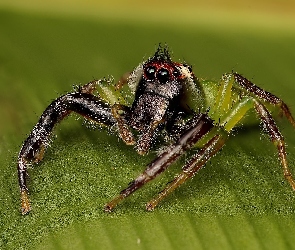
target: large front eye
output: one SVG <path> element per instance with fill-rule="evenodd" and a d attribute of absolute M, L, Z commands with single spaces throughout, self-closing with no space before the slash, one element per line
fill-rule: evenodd
<path fill-rule="evenodd" d="M 165 83 L 170 79 L 170 75 L 168 70 L 164 68 L 162 68 L 158 70 L 157 74 L 157 78 L 161 83 Z"/>
<path fill-rule="evenodd" d="M 150 66 L 146 68 L 145 71 L 145 75 L 147 78 L 147 79 L 151 80 L 155 79 L 155 76 L 156 68 L 152 66 Z"/>

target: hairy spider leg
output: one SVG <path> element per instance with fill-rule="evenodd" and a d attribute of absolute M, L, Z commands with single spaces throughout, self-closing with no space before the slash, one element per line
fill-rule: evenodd
<path fill-rule="evenodd" d="M 165 189 L 158 194 L 158 196 L 147 203 L 146 208 L 148 211 L 152 211 L 158 204 L 162 200 L 169 194 L 182 184 L 188 179 L 194 176 L 198 170 L 200 170 L 206 163 L 210 159 L 222 148 L 225 143 L 225 139 L 221 135 L 217 134 L 210 140 L 205 144 L 203 148 L 200 149 L 198 153 L 193 156 L 186 164 L 182 169 L 183 170 L 173 181 L 169 183 Z"/>
<path fill-rule="evenodd" d="M 286 153 L 284 140 L 274 120 L 269 112 L 263 104 L 256 101 L 255 104 L 255 108 L 261 119 L 264 127 L 270 138 L 276 147 L 277 147 L 278 153 L 281 163 L 283 170 L 284 176 L 286 179 L 290 184 L 293 190 L 295 191 L 295 180 L 294 180 L 290 171 L 286 157 Z"/>
<path fill-rule="evenodd" d="M 258 97 L 258 98 L 263 100 L 280 108 L 280 109 L 292 125 L 295 127 L 295 120 L 292 115 L 289 109 L 289 108 L 281 99 L 274 95 L 260 88 L 244 77 L 237 73 L 232 73 L 235 79 L 235 81 L 239 86 Z"/>
<path fill-rule="evenodd" d="M 134 192 L 148 182 L 152 180 L 157 176 L 164 171 L 183 154 L 187 150 L 193 146 L 194 146 L 197 141 L 206 134 L 213 128 L 213 121 L 205 114 L 198 114 L 193 117 L 189 122 L 191 125 L 189 129 L 181 135 L 181 137 L 174 144 L 170 146 L 161 154 L 153 161 L 149 164 L 143 173 L 138 176 L 135 180 L 130 183 L 128 187 L 120 192 L 120 194 L 105 206 L 105 211 L 109 212 L 122 200 Z"/>
<path fill-rule="evenodd" d="M 279 130 L 274 120 L 269 112 L 265 106 L 259 101 L 255 101 L 255 108 L 262 121 L 264 127 L 270 138 L 278 150 L 278 154 L 280 159 L 285 177 L 290 184 L 293 190 L 295 191 L 295 181 L 292 176 L 287 163 L 285 146 L 284 139 Z M 233 73 L 236 81 L 240 86 L 249 92 L 255 94 L 258 98 L 263 100 L 280 108 L 280 109 L 292 125 L 295 127 L 295 121 L 291 114 L 291 113 L 288 107 L 281 99 L 270 93 L 262 89 L 255 85 L 250 81 L 237 73 Z"/>
<path fill-rule="evenodd" d="M 27 214 L 31 209 L 31 207 L 28 196 L 28 190 L 26 182 L 27 172 L 27 165 L 31 162 L 39 162 L 43 157 L 43 155 L 50 142 L 50 136 L 56 124 L 62 120 L 72 112 L 78 113 L 88 119 L 104 125 L 112 126 L 116 124 L 116 120 L 112 117 L 111 107 L 100 98 L 91 94 L 94 90 L 96 82 L 92 82 L 79 88 L 79 92 L 70 93 L 60 97 L 53 101 L 46 109 L 28 137 L 25 141 L 20 151 L 18 158 L 18 176 L 21 195 L 21 208 L 22 214 Z"/>
<path fill-rule="evenodd" d="M 248 92 L 253 94 L 253 100 L 244 98 L 244 102 L 248 102 L 248 105 L 245 105 L 244 108 L 249 108 L 249 106 L 253 105 L 261 120 L 265 129 L 274 145 L 277 147 L 279 159 L 280 159 L 283 170 L 284 175 L 286 179 L 290 184 L 293 190 L 295 191 L 295 181 L 292 176 L 288 165 L 285 146 L 284 139 L 279 130 L 273 118 L 268 110 L 263 103 L 261 103 L 258 99 L 278 107 L 283 113 L 292 125 L 295 127 L 295 121 L 288 107 L 281 99 L 270 93 L 262 89 L 255 85 L 251 81 L 236 73 L 227 75 L 230 79 L 233 76 L 235 80 L 234 82 L 226 80 L 226 82 L 230 82 L 236 84 L 241 87 Z M 228 115 L 224 120 L 223 124 L 227 130 L 235 125 L 235 121 Z M 223 96 L 228 97 L 223 93 L 228 93 L 228 91 L 223 89 L 218 92 L 223 94 Z M 223 88 L 228 88 L 235 85 L 229 84 L 224 84 Z M 231 114 L 234 115 L 234 113 Z"/>

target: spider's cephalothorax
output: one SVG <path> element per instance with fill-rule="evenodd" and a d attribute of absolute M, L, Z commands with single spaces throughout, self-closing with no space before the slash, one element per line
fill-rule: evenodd
<path fill-rule="evenodd" d="M 295 128 L 295 122 L 287 106 L 282 100 L 258 87 L 238 73 L 225 74 L 219 82 L 207 81 L 198 81 L 195 77 L 190 66 L 172 61 L 166 47 L 160 46 L 154 55 L 146 61 L 135 68 L 131 74 L 114 85 L 104 79 L 91 82 L 81 87 L 75 92 L 64 95 L 58 98 L 47 107 L 21 148 L 18 159 L 18 173 L 22 207 L 22 213 L 27 214 L 31 209 L 26 181 L 27 165 L 31 162 L 37 163 L 41 160 L 49 142 L 49 138 L 55 125 L 72 112 L 78 113 L 87 119 L 103 125 L 116 128 L 121 139 L 128 145 L 135 145 L 136 152 L 143 154 L 148 152 L 156 138 L 164 135 L 169 137 L 169 145 L 146 168 L 135 180 L 114 199 L 105 206 L 105 211 L 110 211 L 122 200 L 164 171 L 174 162 L 188 150 L 195 146 L 198 150 L 184 165 L 180 174 L 154 199 L 147 204 L 147 209 L 151 210 L 166 196 L 198 171 L 212 157 L 222 148 L 232 129 L 240 123 L 249 110 L 254 109 L 260 118 L 267 133 L 277 149 L 285 177 L 295 191 L 295 182 L 288 168 L 284 140 L 267 107 L 273 106 L 281 110 Z M 99 94 L 94 95 L 95 91 Z"/>
<path fill-rule="evenodd" d="M 136 143 L 136 148 L 139 154 L 143 154 L 147 152 L 153 139 L 156 135 L 157 128 L 172 127 L 178 117 L 179 118 L 186 110 L 188 108 L 181 105 L 181 100 L 185 99 L 185 95 L 187 87 L 185 85 L 188 80 L 193 81 L 193 76 L 191 72 L 189 72 L 189 66 L 173 62 L 170 57 L 168 52 L 165 48 L 162 52 L 159 48 L 155 55 L 142 65 L 142 75 L 135 84 L 136 85 L 135 98 L 132 105 L 125 116 L 126 124 L 135 130 L 139 131 L 140 135 Z M 120 133 L 123 140 L 131 144 L 135 143 L 134 139 L 130 140 L 129 136 L 125 139 L 124 133 Z M 120 110 L 120 106 L 116 105 L 115 107 Z"/>

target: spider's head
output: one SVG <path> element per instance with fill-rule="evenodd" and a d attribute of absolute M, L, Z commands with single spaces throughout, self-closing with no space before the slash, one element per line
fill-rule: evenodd
<path fill-rule="evenodd" d="M 154 55 L 145 62 L 142 67 L 142 80 L 139 84 L 139 89 L 158 95 L 163 96 L 167 98 L 172 99 L 180 95 L 184 84 L 183 83 L 185 79 L 189 78 L 193 78 L 193 74 L 190 66 L 172 61 L 167 47 L 159 46 L 157 50 Z"/>
<path fill-rule="evenodd" d="M 156 135 L 157 128 L 158 129 L 164 128 L 167 124 L 172 124 L 179 115 L 180 112 L 183 112 L 183 108 L 181 103 L 187 88 L 186 86 L 189 78 L 193 81 L 193 74 L 189 66 L 172 61 L 169 53 L 167 47 L 162 47 L 160 45 L 154 55 L 145 62 L 136 68 L 131 78 L 136 87 L 135 90 L 135 98 L 129 115 L 127 119 L 129 126 L 138 131 L 140 131 L 140 136 L 137 142 L 137 152 L 145 153 L 148 150 L 153 139 Z"/>

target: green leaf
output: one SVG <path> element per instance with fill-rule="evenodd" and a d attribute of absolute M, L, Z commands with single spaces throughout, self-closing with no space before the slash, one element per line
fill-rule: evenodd
<path fill-rule="evenodd" d="M 17 155 L 22 142 L 30 131 L 47 105 L 58 96 L 72 89 L 72 85 L 84 83 L 96 78 L 112 75 L 117 79 L 153 53 L 156 45 L 160 42 L 169 44 L 176 60 L 182 58 L 192 65 L 198 77 L 218 80 L 224 72 L 238 71 L 260 86 L 282 98 L 294 110 L 294 75 L 295 31 L 271 29 L 240 30 L 237 26 L 214 26 L 196 21 L 188 26 L 166 22 L 156 23 L 127 21 L 116 21 L 105 18 L 86 18 L 71 16 L 62 17 L 4 10 L 0 10 L 0 33 L 0 116 L 0 156 L 1 226 L 0 249 L 7 249 L 187 249 L 294 249 L 295 216 L 294 193 L 284 179 L 274 146 L 260 130 L 259 125 L 238 129 L 221 152 L 194 177 L 165 199 L 154 212 L 145 212 L 145 203 L 157 194 L 181 169 L 185 157 L 171 167 L 168 171 L 120 204 L 112 214 L 103 212 L 103 206 L 143 170 L 146 165 L 157 155 L 153 152 L 144 157 L 137 155 L 133 149 L 120 141 L 116 135 L 104 129 L 92 128 L 77 116 L 72 116 L 57 126 L 53 140 L 42 162 L 29 171 L 29 187 L 33 210 L 28 216 L 21 216 L 16 167 Z M 295 145 L 294 130 L 286 120 L 278 118 L 278 124 L 286 140 L 290 167 L 294 167 Z"/>

